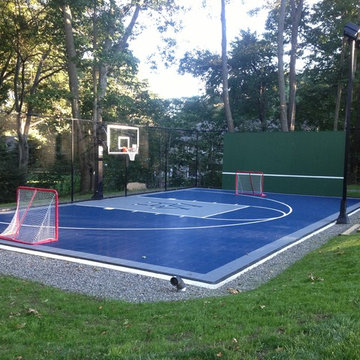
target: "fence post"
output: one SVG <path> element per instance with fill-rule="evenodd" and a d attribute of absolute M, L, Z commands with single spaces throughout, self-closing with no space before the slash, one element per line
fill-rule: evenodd
<path fill-rule="evenodd" d="M 198 177 L 199 159 L 199 132 L 200 131 L 196 130 L 196 156 L 195 173 L 195 187 L 199 186 L 198 185 Z"/>
<path fill-rule="evenodd" d="M 74 128 L 74 118 L 71 118 L 71 202 L 74 202 L 74 160 L 75 156 L 74 152 L 75 148 L 74 145 L 75 141 Z"/>
<path fill-rule="evenodd" d="M 168 187 L 168 160 L 169 144 L 170 140 L 169 129 L 165 129 L 166 133 L 165 140 L 166 138 L 165 149 L 165 191 L 167 191 Z"/>

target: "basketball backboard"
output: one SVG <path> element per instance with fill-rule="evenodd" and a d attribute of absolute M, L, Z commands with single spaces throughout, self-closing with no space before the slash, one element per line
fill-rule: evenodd
<path fill-rule="evenodd" d="M 125 125 L 113 124 L 108 124 L 107 127 L 107 138 L 108 154 L 129 155 L 130 160 L 134 160 L 135 156 L 139 153 L 139 128 Z"/>

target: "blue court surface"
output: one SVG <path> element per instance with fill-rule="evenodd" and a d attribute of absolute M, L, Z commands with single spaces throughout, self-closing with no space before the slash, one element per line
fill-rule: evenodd
<path fill-rule="evenodd" d="M 277 194 L 269 194 L 265 197 L 235 195 L 233 191 L 197 188 L 123 197 L 61 205 L 59 209 L 59 241 L 42 245 L 25 245 L 4 240 L 0 240 L 2 244 L 79 259 L 91 260 L 99 264 L 117 266 L 126 271 L 168 276 L 177 275 L 198 284 L 217 284 L 231 277 L 255 263 L 333 222 L 339 216 L 340 198 Z M 14 213 L 0 213 L 0 232 L 4 229 Z M 347 199 L 348 212 L 352 212 L 360 207 L 359 200 Z"/>

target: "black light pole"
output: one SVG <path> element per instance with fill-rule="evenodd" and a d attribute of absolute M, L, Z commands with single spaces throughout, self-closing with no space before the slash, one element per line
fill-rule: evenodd
<path fill-rule="evenodd" d="M 348 163 L 350 148 L 350 131 L 351 111 L 353 84 L 355 76 L 355 50 L 357 43 L 359 37 L 360 27 L 351 23 L 345 24 L 344 32 L 344 36 L 348 38 L 351 50 L 349 68 L 349 76 L 347 92 L 347 96 L 345 114 L 345 146 L 344 163 L 343 186 L 342 198 L 340 206 L 340 212 L 337 220 L 337 224 L 348 224 L 349 220 L 348 216 L 346 212 L 347 192 L 347 185 Z"/>

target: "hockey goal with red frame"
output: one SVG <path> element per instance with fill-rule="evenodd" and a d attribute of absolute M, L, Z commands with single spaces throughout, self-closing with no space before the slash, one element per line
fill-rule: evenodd
<path fill-rule="evenodd" d="M 9 240 L 29 244 L 41 244 L 58 240 L 58 194 L 56 190 L 22 186 L 17 188 L 17 201 L 16 210 L 12 219 L 8 226 L 0 235 L 0 239 Z"/>
<path fill-rule="evenodd" d="M 243 194 L 243 195 L 266 196 L 263 191 L 264 189 L 264 173 L 260 171 L 235 171 L 235 191 L 236 195 Z"/>

